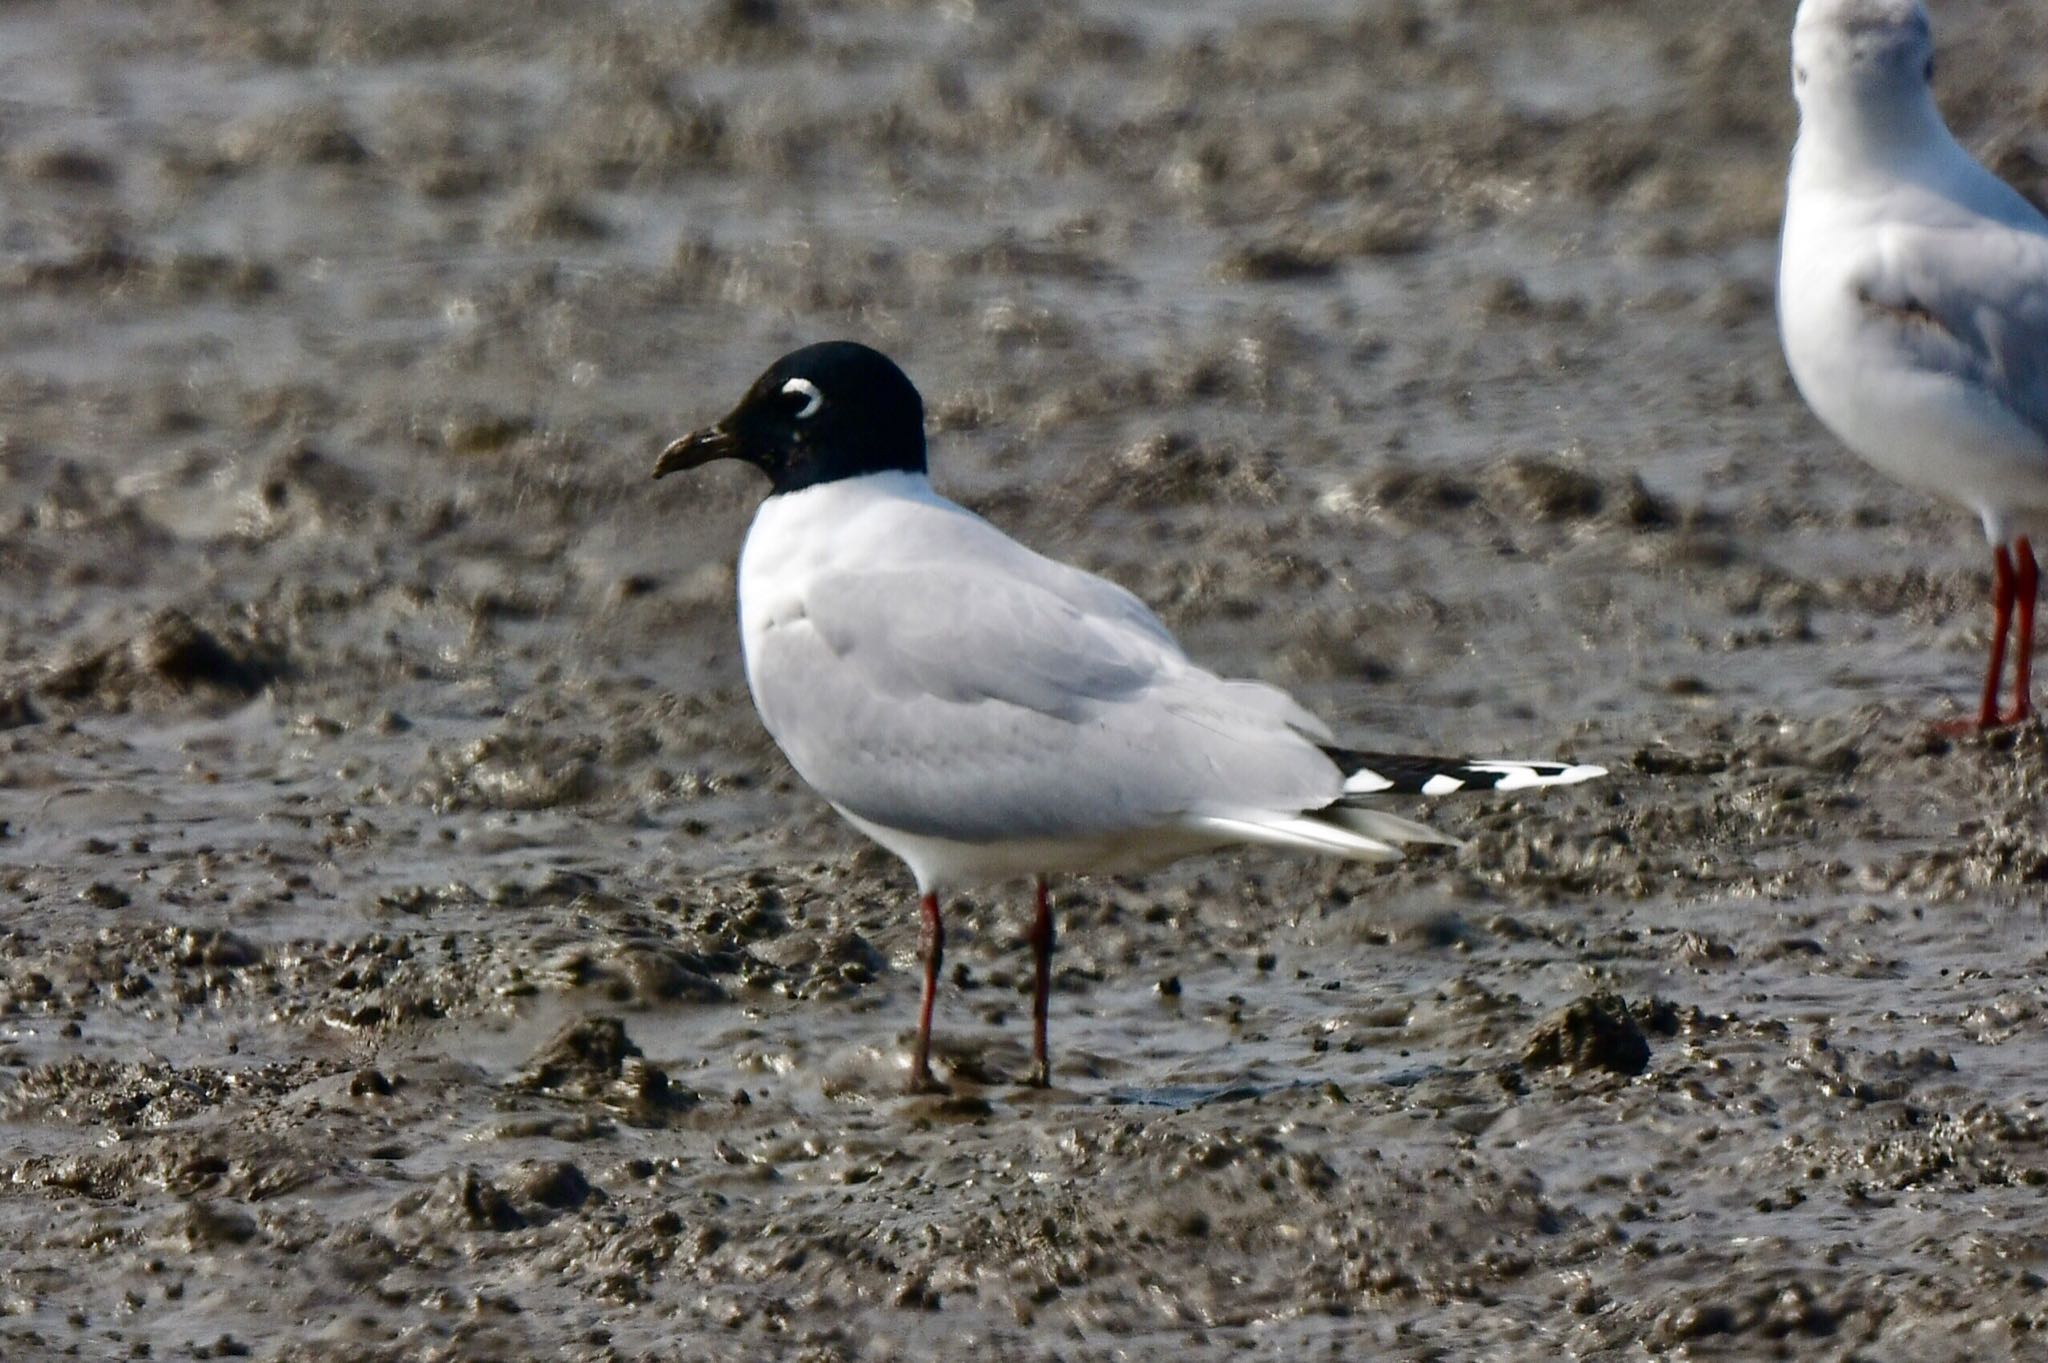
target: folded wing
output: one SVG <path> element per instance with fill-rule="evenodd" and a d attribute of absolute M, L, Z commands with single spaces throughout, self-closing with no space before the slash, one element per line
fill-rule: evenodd
<path fill-rule="evenodd" d="M 1890 327 L 1894 344 L 1911 366 L 1931 375 L 1956 379 L 1988 395 L 2039 439 L 2048 442 L 2048 234 L 1979 218 L 1966 224 L 1937 227 L 1899 226 L 1880 231 L 1872 256 L 1853 277 L 1858 301 L 1874 322 Z"/>
<path fill-rule="evenodd" d="M 764 720 L 799 772 L 826 797 L 860 818 L 905 832 L 963 841 L 1084 838 L 1172 825 L 1198 815 L 1254 819 L 1319 807 L 1342 795 L 1342 775 L 1316 744 L 1328 731 L 1282 690 L 1257 683 L 1224 680 L 1192 664 L 1149 610 L 1119 587 L 1001 540 L 1001 549 L 822 574 L 802 589 L 801 604 L 751 642 L 750 673 Z"/>

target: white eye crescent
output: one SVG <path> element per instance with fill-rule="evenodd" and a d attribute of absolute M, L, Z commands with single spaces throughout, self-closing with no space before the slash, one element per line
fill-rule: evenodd
<path fill-rule="evenodd" d="M 816 385 L 803 378 L 792 378 L 783 385 L 781 392 L 785 394 L 799 394 L 805 397 L 804 405 L 793 415 L 796 420 L 805 420 L 814 415 L 822 405 L 823 395 Z"/>

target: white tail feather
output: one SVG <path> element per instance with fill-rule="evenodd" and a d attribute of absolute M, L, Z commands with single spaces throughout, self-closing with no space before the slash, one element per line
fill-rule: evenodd
<path fill-rule="evenodd" d="M 1270 845 L 1370 861 L 1396 861 L 1403 857 L 1398 846 L 1309 816 L 1256 815 L 1247 817 L 1201 816 L 1188 820 L 1190 826 L 1235 842 Z"/>
<path fill-rule="evenodd" d="M 1462 840 L 1422 823 L 1397 816 L 1381 810 L 1356 806 L 1334 805 L 1315 812 L 1314 819 L 1338 823 L 1347 829 L 1370 838 L 1392 844 L 1418 843 L 1462 848 Z"/>

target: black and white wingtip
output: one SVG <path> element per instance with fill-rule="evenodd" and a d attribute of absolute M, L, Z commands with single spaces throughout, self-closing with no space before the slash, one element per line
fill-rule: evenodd
<path fill-rule="evenodd" d="M 1606 775 L 1606 768 L 1588 764 L 1506 759 L 1473 759 L 1359 752 L 1327 747 L 1323 751 L 1344 770 L 1346 795 L 1393 794 L 1447 795 L 1463 791 L 1507 792 L 1534 787 L 1574 784 Z"/>
<path fill-rule="evenodd" d="M 1464 790 L 1511 791 L 1539 786 L 1570 784 L 1606 775 L 1604 768 L 1586 764 L 1365 753 L 1335 748 L 1322 749 L 1347 775 L 1342 795 L 1324 807 L 1292 813 L 1261 812 L 1191 816 L 1186 826 L 1215 834 L 1227 841 L 1281 846 L 1372 861 L 1400 860 L 1403 846 L 1411 843 L 1461 847 L 1461 839 L 1371 805 L 1363 797 L 1387 793 L 1438 796 Z"/>

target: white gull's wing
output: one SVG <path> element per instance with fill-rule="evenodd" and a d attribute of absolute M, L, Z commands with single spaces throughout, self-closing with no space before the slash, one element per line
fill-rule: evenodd
<path fill-rule="evenodd" d="M 1035 555 L 975 518 L 961 516 L 932 556 L 819 574 L 799 588 L 796 609 L 779 611 L 749 639 L 749 674 L 764 721 L 801 775 L 830 801 L 874 825 L 971 844 L 1012 839 L 1084 839 L 1174 825 L 1192 816 L 1290 814 L 1326 804 L 1341 795 L 1342 776 L 1314 742 L 1327 731 L 1282 691 L 1259 683 L 1225 681 L 1193 665 L 1137 599 L 1103 580 Z"/>
<path fill-rule="evenodd" d="M 1875 231 L 1869 256 L 1851 275 L 1852 286 L 1870 324 L 1882 327 L 1896 355 L 1911 368 L 1961 380 L 1991 397 L 2039 439 L 2048 443 L 2048 232 L 1985 218 L 1939 227 L 1891 225 Z"/>

